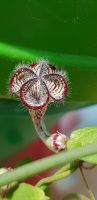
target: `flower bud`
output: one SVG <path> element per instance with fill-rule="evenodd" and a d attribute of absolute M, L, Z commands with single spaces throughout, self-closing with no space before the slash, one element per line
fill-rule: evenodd
<path fill-rule="evenodd" d="M 65 151 L 66 147 L 66 146 L 68 138 L 65 134 L 60 134 L 62 133 L 58 132 L 53 134 L 47 139 L 46 143 L 49 149 L 50 149 L 55 152 L 56 152 L 60 151 L 64 149 Z"/>

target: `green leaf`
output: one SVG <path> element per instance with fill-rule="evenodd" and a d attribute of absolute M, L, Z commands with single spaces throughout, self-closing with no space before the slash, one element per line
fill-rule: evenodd
<path fill-rule="evenodd" d="M 7 200 L 22 200 L 20 199 L 27 200 L 50 200 L 50 198 L 46 196 L 45 195 L 44 191 L 41 189 L 37 187 L 32 186 L 29 184 L 28 184 L 23 183 L 19 185 L 17 189 L 16 189 L 11 193 L 9 194 L 7 198 L 9 199 Z"/>
<path fill-rule="evenodd" d="M 66 53 L 64 52 L 75 54 L 79 53 L 79 55 L 90 55 L 97 56 L 97 42 L 96 38 L 97 28 L 96 24 L 97 14 L 97 1 L 91 1 L 87 0 L 83 1 L 76 1 L 72 0 L 66 1 L 57 1 L 55 0 L 51 1 L 47 1 L 43 0 L 37 2 L 36 0 L 30 1 L 21 0 L 21 1 L 17 0 L 17 1 L 10 0 L 10 4 L 8 1 L 4 0 L 5 1 L 0 1 L 0 37 L 1 41 L 5 41 L 11 44 L 16 43 L 14 44 L 22 45 L 28 47 L 33 47 L 34 49 L 38 49 L 61 53 Z M 87 11 L 88 9 L 88 15 Z"/>
<path fill-rule="evenodd" d="M 88 198 L 80 194 L 70 194 L 66 196 L 63 200 L 90 200 Z"/>
<path fill-rule="evenodd" d="M 96 143 L 97 141 L 97 127 L 88 127 L 86 128 L 82 128 L 72 132 L 69 140 L 67 144 L 67 149 L 69 150 L 80 147 L 84 146 L 88 144 Z M 90 163 L 97 164 L 97 154 L 94 155 L 85 157 L 86 158 L 82 158 L 82 160 Z"/>

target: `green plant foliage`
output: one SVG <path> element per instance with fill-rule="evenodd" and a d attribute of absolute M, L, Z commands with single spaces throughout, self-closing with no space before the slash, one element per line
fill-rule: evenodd
<path fill-rule="evenodd" d="M 82 128 L 72 132 L 69 140 L 67 144 L 67 149 L 70 150 L 75 148 L 82 147 L 88 144 L 96 143 L 97 141 L 97 127 L 88 127 L 86 128 Z M 89 156 L 82 158 L 82 160 L 90 163 L 97 164 L 97 154 L 94 154 L 96 155 Z"/>
<path fill-rule="evenodd" d="M 70 194 L 66 196 L 63 200 L 88 200 L 90 199 L 80 194 Z"/>
<path fill-rule="evenodd" d="M 5 41 L 11 44 L 17 44 L 21 46 L 31 47 L 31 48 L 54 52 L 63 53 L 85 55 L 90 55 L 97 56 L 97 41 L 96 37 L 97 29 L 96 23 L 97 15 L 97 1 L 91 1 L 87 0 L 83 1 L 82 0 L 76 1 L 72 0 L 64 1 L 65 0 L 57 1 L 56 0 L 50 1 L 44 1 L 46 0 L 38 1 L 34 0 L 32 1 L 20 0 L 15 1 L 11 0 L 9 2 L 5 0 L 0 0 L 0 25 L 1 23 L 0 32 L 0 40 Z"/>
<path fill-rule="evenodd" d="M 17 189 L 16 189 L 8 195 L 7 199 L 3 199 L 6 200 L 23 200 L 21 199 L 26 200 L 50 200 L 50 198 L 46 196 L 45 195 L 44 191 L 41 189 L 37 187 L 32 186 L 28 184 L 23 183 L 19 185 Z"/>

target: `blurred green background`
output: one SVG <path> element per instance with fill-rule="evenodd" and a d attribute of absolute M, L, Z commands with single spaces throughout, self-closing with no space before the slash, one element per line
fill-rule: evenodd
<path fill-rule="evenodd" d="M 28 115 L 27 111 L 23 111 L 19 102 L 13 97 L 8 94 L 8 83 L 9 77 L 16 64 L 20 62 L 31 62 L 38 58 L 46 58 L 60 69 L 66 70 L 68 73 L 70 81 L 70 86 L 69 90 L 71 94 L 67 98 L 65 104 L 57 107 L 52 105 L 49 107 L 46 116 L 46 120 L 48 127 L 51 127 L 54 122 L 64 113 L 70 110 L 91 104 L 96 103 L 97 99 L 97 91 L 96 93 L 97 85 L 97 0 L 51 0 L 47 1 L 43 0 L 8 0 L 0 0 L 0 159 L 1 161 L 13 155 L 18 151 L 33 141 L 36 137 L 30 117 Z"/>

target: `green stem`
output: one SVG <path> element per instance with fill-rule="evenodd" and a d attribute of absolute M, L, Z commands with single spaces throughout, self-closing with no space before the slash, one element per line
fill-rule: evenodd
<path fill-rule="evenodd" d="M 54 175 L 58 175 L 58 174 L 62 173 L 71 169 L 77 169 L 78 166 L 78 162 L 71 162 L 73 163 L 69 163 L 58 170 Z"/>
<path fill-rule="evenodd" d="M 70 162 L 74 162 L 75 160 L 79 160 L 84 157 L 87 156 L 92 155 L 96 153 L 97 153 L 97 143 L 95 144 L 90 144 L 86 146 L 74 149 L 73 149 L 70 151 L 58 153 L 58 154 L 44 158 L 40 160 L 27 164 L 23 166 L 21 166 L 17 168 L 12 171 L 8 172 L 7 173 L 0 176 L 0 186 L 2 186 L 10 183 L 16 181 L 21 181 L 27 178 L 35 175 L 45 170 L 47 170 L 55 167 L 61 164 L 65 164 Z"/>
<path fill-rule="evenodd" d="M 83 171 L 82 166 L 78 167 L 80 168 L 80 171 L 84 182 L 88 193 L 90 198 L 90 200 L 95 200 L 95 198 L 90 188 L 86 179 Z"/>
<path fill-rule="evenodd" d="M 75 171 L 75 167 L 74 169 L 71 169 L 62 173 L 56 174 L 52 175 L 54 176 L 48 177 L 47 177 L 39 181 L 36 185 L 38 187 L 39 187 L 46 184 L 51 183 L 58 180 L 65 178 L 65 177 L 70 175 L 71 174 Z"/>
<path fill-rule="evenodd" d="M 59 180 L 65 177 L 70 175 L 71 174 L 77 169 L 78 165 L 78 163 L 76 162 L 72 162 L 74 163 L 70 163 L 64 166 L 50 177 L 47 177 L 39 181 L 36 185 L 37 186 L 39 186 L 49 183 Z"/>

